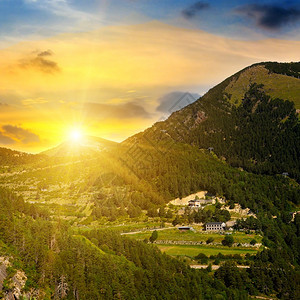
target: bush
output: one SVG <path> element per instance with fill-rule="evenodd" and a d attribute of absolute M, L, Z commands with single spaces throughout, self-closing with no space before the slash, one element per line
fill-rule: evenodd
<path fill-rule="evenodd" d="M 208 258 L 205 254 L 201 253 L 199 253 L 195 258 L 203 264 L 207 264 L 208 260 Z"/>
<path fill-rule="evenodd" d="M 222 245 L 230 247 L 232 246 L 234 242 L 234 238 L 230 235 L 226 235 L 224 239 L 222 241 Z"/>
<path fill-rule="evenodd" d="M 209 237 L 206 241 L 206 244 L 209 244 L 213 242 L 214 240 L 214 238 L 213 237 Z"/>

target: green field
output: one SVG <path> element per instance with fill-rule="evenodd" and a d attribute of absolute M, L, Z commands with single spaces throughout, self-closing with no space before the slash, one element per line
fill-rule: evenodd
<path fill-rule="evenodd" d="M 220 243 L 224 238 L 224 234 L 215 233 L 197 232 L 187 231 L 189 232 L 181 232 L 176 228 L 170 229 L 162 230 L 158 231 L 158 240 L 186 241 L 201 242 L 205 243 L 208 238 L 213 238 L 215 242 Z M 232 234 L 233 238 L 236 243 L 250 243 L 251 240 L 254 239 L 260 244 L 262 237 L 256 234 L 246 234 L 241 232 L 237 232 Z M 130 237 L 137 239 L 142 240 L 151 236 L 152 232 L 148 231 L 143 232 L 130 235 Z"/>
<path fill-rule="evenodd" d="M 159 249 L 169 255 L 174 256 L 187 256 L 194 257 L 198 255 L 199 253 L 203 253 L 208 256 L 212 255 L 216 255 L 219 253 L 221 253 L 225 255 L 230 254 L 237 254 L 244 255 L 248 253 L 252 254 L 256 254 L 257 250 L 251 249 L 220 247 L 213 247 L 198 245 L 200 246 L 188 245 L 157 245 Z"/>

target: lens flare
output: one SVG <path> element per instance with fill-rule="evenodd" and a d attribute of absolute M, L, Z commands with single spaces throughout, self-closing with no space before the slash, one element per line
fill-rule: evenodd
<path fill-rule="evenodd" d="M 82 135 L 83 136 L 81 131 L 78 129 L 73 129 L 70 133 L 70 139 L 74 142 L 78 142 L 82 139 Z"/>

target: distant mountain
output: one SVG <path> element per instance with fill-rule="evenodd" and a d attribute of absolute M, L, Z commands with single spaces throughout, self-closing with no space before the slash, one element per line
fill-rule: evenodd
<path fill-rule="evenodd" d="M 239 167 L 258 174 L 280 174 L 285 172 L 300 181 L 300 127 L 298 114 L 295 108 L 300 107 L 300 63 L 277 63 L 267 62 L 250 66 L 228 78 L 210 90 L 200 99 L 179 111 L 175 112 L 165 121 L 156 123 L 150 128 L 126 140 L 123 144 L 127 144 L 152 145 L 162 142 L 166 145 L 171 145 L 176 142 L 187 144 L 203 149 L 208 149 L 220 158 L 235 167 Z"/>
<path fill-rule="evenodd" d="M 108 150 L 114 148 L 117 144 L 116 142 L 110 141 L 102 138 L 90 136 L 83 136 L 79 141 L 68 140 L 62 143 L 56 147 L 45 151 L 40 153 L 52 157 L 64 157 L 87 156 L 94 155 L 100 152 Z"/>

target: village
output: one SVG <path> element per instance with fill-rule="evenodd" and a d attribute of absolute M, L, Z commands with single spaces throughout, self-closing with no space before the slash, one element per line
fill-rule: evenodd
<path fill-rule="evenodd" d="M 198 256 L 205 255 L 211 263 L 215 264 L 214 256 L 221 255 L 230 257 L 234 254 L 240 263 L 245 263 L 244 259 L 262 249 L 262 233 L 251 230 L 246 231 L 235 228 L 236 221 L 251 218 L 256 218 L 255 214 L 248 208 L 243 208 L 237 203 L 232 204 L 227 199 L 211 194 L 206 191 L 200 191 L 186 197 L 173 199 L 166 205 L 157 209 L 153 216 L 144 209 L 138 217 L 120 217 L 114 220 L 104 217 L 95 219 L 92 215 L 94 205 L 92 200 L 99 192 L 96 187 L 88 190 L 84 189 L 85 184 L 82 178 L 86 175 L 79 172 L 80 162 L 74 165 L 78 170 L 72 174 L 80 174 L 80 177 L 63 179 L 58 183 L 54 176 L 63 166 L 36 168 L 15 171 L 1 177 L 0 185 L 6 186 L 13 189 L 19 194 L 23 196 L 26 201 L 47 208 L 51 214 L 57 214 L 81 230 L 88 230 L 92 228 L 108 228 L 121 234 L 148 243 L 152 243 L 162 251 L 172 256 L 185 260 L 191 265 L 199 265 Z M 157 237 L 150 241 L 153 232 L 157 232 Z M 122 189 L 118 188 L 114 194 L 119 195 Z M 40 180 L 41 174 L 46 180 Z"/>
<path fill-rule="evenodd" d="M 247 259 L 262 249 L 262 234 L 253 230 L 238 230 L 235 228 L 236 220 L 241 219 L 256 218 L 255 214 L 248 208 L 244 209 L 236 203 L 232 209 L 226 202 L 224 198 L 218 197 L 211 195 L 204 190 L 181 199 L 177 198 L 169 202 L 166 209 L 176 213 L 180 220 L 185 220 L 182 224 L 166 223 L 162 222 L 159 227 L 145 228 L 133 229 L 125 232 L 121 232 L 122 235 L 149 243 L 155 244 L 161 251 L 185 261 L 194 268 L 207 267 L 210 263 L 215 270 L 221 260 L 226 258 L 235 259 L 241 268 L 249 262 Z M 186 215 L 197 211 L 208 210 L 212 211 L 221 206 L 221 209 L 229 212 L 231 218 L 226 222 L 219 222 L 211 221 L 203 223 L 188 223 Z"/>

